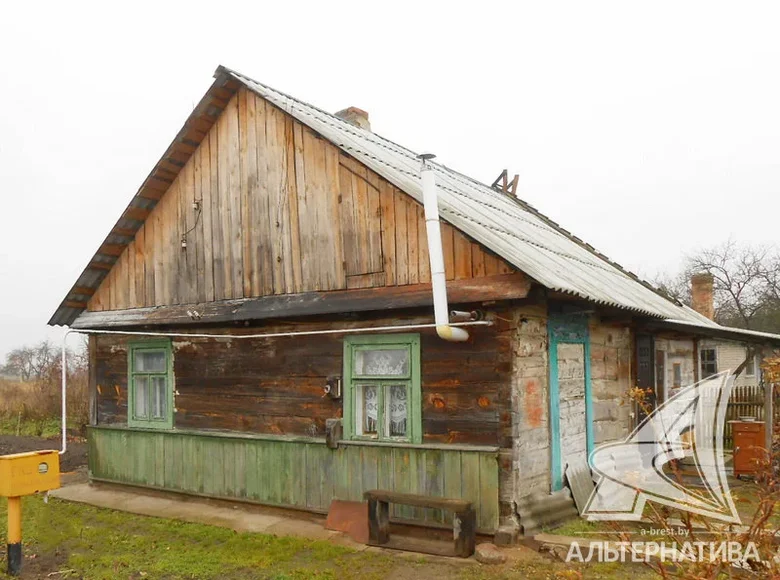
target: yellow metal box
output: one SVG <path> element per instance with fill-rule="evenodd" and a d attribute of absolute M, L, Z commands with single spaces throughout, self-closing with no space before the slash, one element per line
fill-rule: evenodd
<path fill-rule="evenodd" d="M 37 451 L 32 452 L 0 456 L 0 496 L 11 497 L 29 495 L 39 492 L 60 488 L 59 455 L 58 451 Z"/>

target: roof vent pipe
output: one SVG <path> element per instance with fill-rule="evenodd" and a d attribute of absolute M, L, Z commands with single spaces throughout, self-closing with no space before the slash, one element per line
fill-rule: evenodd
<path fill-rule="evenodd" d="M 469 337 L 468 332 L 461 328 L 450 326 L 445 272 L 438 207 L 437 190 L 434 172 L 428 161 L 436 156 L 427 152 L 418 156 L 421 160 L 421 178 L 432 283 L 432 287 L 436 330 L 439 337 L 445 340 L 460 342 L 467 341 Z"/>

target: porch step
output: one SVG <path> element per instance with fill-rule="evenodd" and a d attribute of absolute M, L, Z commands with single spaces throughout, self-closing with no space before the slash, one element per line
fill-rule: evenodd
<path fill-rule="evenodd" d="M 538 533 L 544 528 L 549 528 L 560 524 L 569 519 L 579 517 L 578 511 L 568 488 L 565 488 L 559 491 L 548 494 L 533 494 L 519 501 L 517 506 L 522 532 L 525 536 L 532 536 Z"/>

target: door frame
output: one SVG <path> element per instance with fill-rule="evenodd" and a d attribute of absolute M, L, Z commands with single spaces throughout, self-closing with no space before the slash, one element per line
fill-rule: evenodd
<path fill-rule="evenodd" d="M 589 315 L 581 312 L 550 311 L 548 317 L 549 382 L 551 470 L 551 490 L 557 491 L 563 488 L 563 473 L 561 462 L 560 403 L 560 389 L 558 371 L 558 357 L 557 348 L 559 344 L 583 344 L 586 445 L 587 456 L 589 459 L 594 447 L 593 412 L 589 329 Z"/>

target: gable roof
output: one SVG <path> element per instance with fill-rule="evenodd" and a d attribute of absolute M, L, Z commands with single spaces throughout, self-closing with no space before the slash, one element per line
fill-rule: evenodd
<path fill-rule="evenodd" d="M 666 298 L 648 284 L 610 260 L 524 202 L 437 163 L 433 163 L 439 188 L 440 214 L 451 224 L 491 250 L 547 288 L 595 302 L 662 319 L 672 319 L 704 326 L 719 326 L 689 308 Z M 420 163 L 416 153 L 369 131 L 358 128 L 324 111 L 224 67 L 219 67 L 215 73 L 215 81 L 196 107 L 169 148 L 144 182 L 132 201 L 51 319 L 48 324 L 71 324 L 86 307 L 87 302 L 161 197 L 239 87 L 245 86 L 300 121 L 367 166 L 421 203 Z"/>

